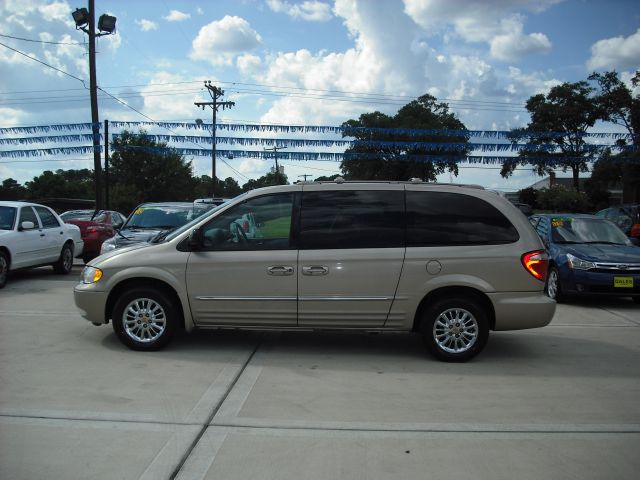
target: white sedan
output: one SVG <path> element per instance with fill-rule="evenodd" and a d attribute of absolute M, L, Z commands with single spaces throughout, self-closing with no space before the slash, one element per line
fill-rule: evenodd
<path fill-rule="evenodd" d="M 56 273 L 69 274 L 73 265 L 73 258 L 81 256 L 84 246 L 78 226 L 64 223 L 56 213 L 48 207 L 33 203 L 0 201 L 0 289 L 6 284 L 8 272 L 23 268 L 47 265 L 52 265 Z"/>

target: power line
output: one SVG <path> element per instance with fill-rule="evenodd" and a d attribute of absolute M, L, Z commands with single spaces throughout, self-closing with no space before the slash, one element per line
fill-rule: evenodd
<path fill-rule="evenodd" d="M 56 45 L 63 45 L 84 46 L 86 45 L 78 42 L 54 42 L 35 39 L 31 39 L 2 34 L 0 34 L 0 37 L 9 38 L 17 40 L 31 42 L 36 43 L 40 43 Z"/>
<path fill-rule="evenodd" d="M 0 45 L 13 51 L 29 59 L 37 62 L 52 69 L 70 77 L 83 83 L 83 85 L 87 88 L 85 84 L 85 80 L 84 80 L 69 73 L 37 59 L 25 53 L 11 47 L 5 44 L 0 42 Z"/>

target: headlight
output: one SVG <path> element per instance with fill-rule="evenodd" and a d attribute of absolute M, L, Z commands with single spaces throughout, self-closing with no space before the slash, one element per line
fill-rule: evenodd
<path fill-rule="evenodd" d="M 91 266 L 86 266 L 83 270 L 81 274 L 81 279 L 84 284 L 90 284 L 98 282 L 102 277 L 103 273 L 102 270 Z"/>
<path fill-rule="evenodd" d="M 592 269 L 596 267 L 595 263 L 584 260 L 577 257 L 571 254 L 567 254 L 568 266 L 573 269 L 586 270 Z"/>
<path fill-rule="evenodd" d="M 108 240 L 104 241 L 101 247 L 100 254 L 103 254 L 112 250 L 116 249 L 116 246 L 115 241 L 111 240 Z"/>

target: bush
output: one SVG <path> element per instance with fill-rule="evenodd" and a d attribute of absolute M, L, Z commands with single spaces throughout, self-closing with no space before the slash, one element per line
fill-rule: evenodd
<path fill-rule="evenodd" d="M 555 185 L 550 188 L 540 189 L 537 200 L 541 209 L 548 210 L 553 212 L 582 213 L 589 212 L 590 206 L 587 195 L 583 192 L 579 192 L 572 188 L 567 188 L 560 185 Z"/>

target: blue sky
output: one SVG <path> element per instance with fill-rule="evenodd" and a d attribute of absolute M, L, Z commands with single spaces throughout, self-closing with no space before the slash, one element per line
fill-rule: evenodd
<path fill-rule="evenodd" d="M 640 9 L 634 1 L 562 0 L 326 0 L 144 1 L 96 0 L 96 14 L 108 13 L 117 17 L 117 34 L 98 39 L 98 85 L 133 108 L 127 108 L 103 94 L 100 99 L 100 120 L 146 121 L 135 109 L 153 120 L 187 122 L 200 118 L 210 121 L 210 112 L 199 111 L 192 103 L 208 99 L 202 83 L 208 79 L 225 90 L 225 99 L 237 102 L 235 108 L 219 113 L 219 121 L 231 123 L 257 123 L 311 125 L 335 125 L 376 109 L 392 115 L 405 103 L 427 92 L 446 102 L 469 129 L 507 129 L 526 125 L 529 117 L 523 105 L 529 97 L 562 82 L 583 80 L 593 71 L 617 70 L 626 81 L 640 65 Z M 81 82 L 0 45 L 0 127 L 90 122 L 89 94 Z M 88 61 L 85 47 L 69 44 L 86 42 L 86 35 L 74 28 L 70 13 L 84 2 L 31 0 L 1 0 L 0 17 L 0 42 L 79 78 L 88 79 Z M 92 156 L 79 154 L 60 157 L 0 160 L 0 179 L 11 177 L 23 183 L 47 169 L 92 168 Z M 508 180 L 500 179 L 496 164 L 478 168 L 461 168 L 458 178 L 443 175 L 440 180 L 479 184 L 492 188 L 514 191 L 538 180 L 529 170 L 519 171 Z M 269 160 L 237 157 L 217 163 L 220 177 L 232 176 L 241 184 L 266 173 L 273 163 Z M 291 181 L 304 174 L 316 176 L 338 172 L 338 163 L 282 161 Z M 210 173 L 210 160 L 196 157 L 193 162 L 196 174 Z M 152 129 L 152 133 L 171 134 L 164 129 Z M 597 125 L 601 131 L 613 128 L 609 125 Z M 44 44 L 10 37 L 51 42 Z M 0 145 L 0 150 L 17 148 Z"/>

